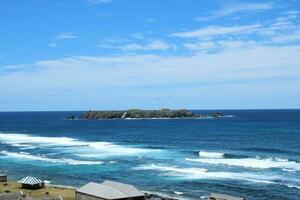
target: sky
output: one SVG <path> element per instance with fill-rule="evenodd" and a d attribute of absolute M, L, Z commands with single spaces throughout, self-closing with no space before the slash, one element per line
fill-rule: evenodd
<path fill-rule="evenodd" d="M 133 108 L 150 109 L 170 108 L 175 109 L 183 108 L 192 109 L 273 109 L 300 108 L 300 0 L 210 0 L 63 0 L 0 0 L 0 111 L 39 111 L 72 110 L 116 110 Z"/>

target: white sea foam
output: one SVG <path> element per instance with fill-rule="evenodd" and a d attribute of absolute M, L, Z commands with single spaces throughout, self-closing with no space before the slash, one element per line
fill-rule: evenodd
<path fill-rule="evenodd" d="M 46 180 L 42 181 L 46 184 L 50 184 L 52 182 L 48 180 Z"/>
<path fill-rule="evenodd" d="M 18 146 L 32 144 L 36 144 L 53 145 L 57 145 L 61 146 L 63 145 L 72 146 L 76 145 L 74 146 L 82 145 L 80 142 L 75 140 L 75 139 L 64 137 L 44 137 L 32 136 L 25 134 L 2 134 L 1 132 L 0 137 L 0 141 L 2 141 L 13 146 Z"/>
<path fill-rule="evenodd" d="M 151 165 L 144 165 L 134 168 L 136 170 L 152 170 L 161 171 L 170 172 L 170 175 L 175 175 L 173 176 L 182 175 L 187 175 L 192 177 L 193 176 L 202 176 L 207 170 L 208 169 L 200 168 L 179 168 L 175 166 L 162 166 L 154 164 L 149 164 Z"/>
<path fill-rule="evenodd" d="M 288 172 L 296 172 L 296 170 L 283 168 L 282 170 Z"/>
<path fill-rule="evenodd" d="M 6 134 L 0 133 L 0 142 L 3 142 L 12 146 L 25 146 L 32 145 L 46 147 L 56 147 L 63 148 L 67 150 L 66 148 L 72 148 L 72 153 L 81 152 L 78 155 L 85 157 L 93 157 L 94 154 L 96 157 L 100 157 L 116 155 L 131 155 L 155 152 L 159 151 L 159 150 L 139 148 L 126 146 L 118 145 L 108 142 L 99 142 L 81 141 L 73 138 L 63 137 L 47 137 L 33 136 L 25 134 Z M 28 148 L 31 146 L 27 147 Z"/>
<path fill-rule="evenodd" d="M 49 158 L 43 155 L 33 155 L 28 153 L 18 152 L 20 153 L 6 151 L 2 150 L 4 151 L 0 151 L 0 154 L 2 154 L 8 157 L 30 160 L 42 161 L 46 162 L 57 163 L 73 165 L 98 165 L 104 163 L 100 161 L 88 161 L 78 160 L 63 158 L 59 159 Z"/>
<path fill-rule="evenodd" d="M 286 186 L 290 188 L 292 188 L 299 189 L 300 191 L 300 185 L 287 184 L 283 184 Z"/>
<path fill-rule="evenodd" d="M 11 146 L 18 147 L 32 147 L 32 145 L 26 144 L 11 144 Z"/>
<path fill-rule="evenodd" d="M 224 153 L 215 152 L 201 151 L 199 153 L 199 157 L 204 158 L 222 158 L 224 157 Z"/>
<path fill-rule="evenodd" d="M 233 158 L 226 159 L 220 158 L 213 159 L 203 158 L 198 158 L 194 159 L 190 158 L 186 158 L 187 161 L 197 162 L 210 164 L 219 165 L 225 165 L 241 167 L 250 168 L 261 168 L 259 169 L 277 168 L 286 169 L 300 171 L 300 163 L 299 163 L 295 161 L 290 161 L 285 159 L 269 158 L 263 158 L 257 157 L 255 158 L 243 158 L 239 159 Z"/>
<path fill-rule="evenodd" d="M 169 176 L 178 177 L 186 179 L 229 179 L 240 180 L 258 183 L 271 184 L 275 184 L 274 180 L 278 180 L 279 178 L 274 176 L 274 177 L 267 176 L 255 174 L 256 173 L 245 173 L 247 172 L 242 173 L 232 172 L 212 171 L 202 168 L 182 168 L 175 166 L 165 166 L 153 164 L 148 164 L 150 165 L 144 165 L 134 168 L 134 170 L 150 170 L 159 171 L 165 173 L 162 175 L 167 176 Z"/>
<path fill-rule="evenodd" d="M 183 192 L 175 191 L 174 192 L 175 194 L 180 195 L 185 194 Z"/>

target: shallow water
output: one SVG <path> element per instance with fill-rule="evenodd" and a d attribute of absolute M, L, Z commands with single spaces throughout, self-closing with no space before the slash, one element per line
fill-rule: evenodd
<path fill-rule="evenodd" d="M 0 170 L 14 179 L 18 179 L 26 175 L 30 174 L 58 185 L 66 185 L 78 187 L 90 181 L 98 182 L 109 179 L 133 184 L 146 191 L 153 191 L 182 199 L 193 199 L 206 198 L 212 192 L 216 192 L 248 197 L 246 199 L 299 199 L 300 195 L 300 110 L 260 110 L 238 111 L 223 111 L 232 117 L 213 119 L 180 119 L 148 120 L 99 120 L 95 121 L 81 120 L 66 120 L 66 117 L 79 112 L 38 112 L 0 113 Z M 200 113 L 205 113 L 213 111 L 194 111 Z"/>

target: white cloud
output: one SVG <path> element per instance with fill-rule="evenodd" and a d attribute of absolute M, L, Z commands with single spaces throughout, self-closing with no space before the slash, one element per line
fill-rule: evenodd
<path fill-rule="evenodd" d="M 104 4 L 112 2 L 112 0 L 87 0 L 88 3 L 95 4 Z"/>
<path fill-rule="evenodd" d="M 69 32 L 65 32 L 61 33 L 57 35 L 54 36 L 54 40 L 60 40 L 75 39 L 79 37 L 74 34 L 75 33 Z"/>
<path fill-rule="evenodd" d="M 195 51 L 200 51 L 209 52 L 219 50 L 223 50 L 240 47 L 246 48 L 253 47 L 253 45 L 267 45 L 272 46 L 298 44 L 300 40 L 299 24 L 293 19 L 297 19 L 299 17 L 293 12 L 283 15 L 272 20 L 269 20 L 263 23 L 255 24 L 249 24 L 230 26 L 209 26 L 194 30 L 190 30 L 174 33 L 170 35 L 174 37 L 179 37 L 189 42 L 184 42 L 183 46 L 187 49 Z"/>
<path fill-rule="evenodd" d="M 264 10 L 268 10 L 273 8 L 273 5 L 270 3 L 237 3 L 223 8 L 219 10 L 212 13 L 213 15 L 221 17 L 224 16 L 226 16 L 241 12 L 258 11 Z"/>
<path fill-rule="evenodd" d="M 178 32 L 170 35 L 173 36 L 184 38 L 201 38 L 210 37 L 228 34 L 247 34 L 252 33 L 260 29 L 263 26 L 260 24 L 252 24 L 252 25 L 232 26 L 211 26 L 195 30 L 191 31 Z"/>
<path fill-rule="evenodd" d="M 299 11 L 291 10 L 289 11 L 287 11 L 282 14 L 291 15 L 299 15 L 300 13 Z"/>
<path fill-rule="evenodd" d="M 69 57 L 64 59 L 39 61 L 32 64 L 35 70 L 27 71 L 19 71 L 5 75 L 0 76 L 0 86 L 10 85 L 9 90 L 30 89 L 38 89 L 49 88 L 55 90 L 59 87 L 64 88 L 72 88 L 80 90 L 87 88 L 93 89 L 100 87 L 128 86 L 157 85 L 185 83 L 192 83 L 205 81 L 212 82 L 216 80 L 221 81 L 250 80 L 260 78 L 273 78 L 295 76 L 300 76 L 300 57 L 298 56 L 300 51 L 300 45 L 289 46 L 285 47 L 277 47 L 254 45 L 250 48 L 245 49 L 238 45 L 232 47 L 226 51 L 222 51 L 214 54 L 208 54 L 199 52 L 194 55 L 180 56 L 168 56 L 145 54 L 98 57 L 83 56 Z M 6 88 L 8 87 L 1 87 L 0 92 Z"/>
<path fill-rule="evenodd" d="M 139 39 L 140 40 L 145 38 L 143 34 L 141 33 L 133 33 L 135 34 L 131 34 L 130 36 L 135 39 Z"/>
<path fill-rule="evenodd" d="M 56 43 L 54 41 L 53 43 L 50 43 L 47 45 L 54 48 L 60 46 Z"/>
<path fill-rule="evenodd" d="M 239 49 L 248 49 L 256 47 L 254 46 L 259 46 L 259 45 L 256 41 L 246 40 L 248 41 L 236 40 L 221 40 L 217 41 L 199 41 L 187 43 L 184 43 L 183 46 L 188 49 L 191 50 L 198 52 L 201 51 L 205 52 L 220 51 L 225 51 Z"/>
<path fill-rule="evenodd" d="M 247 49 L 242 42 L 233 44 L 225 41 L 222 45 L 229 45 L 226 50 L 208 54 L 202 51 L 197 51 L 191 55 L 164 55 L 142 54 L 107 56 L 76 56 L 60 59 L 39 61 L 29 64 L 27 68 L 12 67 L 14 70 L 6 69 L 5 73 L 0 73 L 0 92 L 3 97 L 0 101 L 3 109 L 29 109 L 25 105 L 41 109 L 77 109 L 104 108 L 120 106 L 139 107 L 144 106 L 155 105 L 160 107 L 173 105 L 180 107 L 189 102 L 194 107 L 206 105 L 211 107 L 218 105 L 230 107 L 250 105 L 257 106 L 259 101 L 259 105 L 269 106 L 268 102 L 273 102 L 281 103 L 280 98 L 291 99 L 294 103 L 290 106 L 299 106 L 296 100 L 299 95 L 295 89 L 299 85 L 300 69 L 300 45 L 280 46 L 249 45 Z M 163 98 L 167 94 L 171 94 L 178 104 L 167 101 L 162 106 L 158 100 L 153 98 L 157 96 Z M 243 103 L 235 104 L 230 104 L 231 100 L 239 99 Z M 219 98 L 228 99 L 227 103 L 221 104 Z M 265 100 L 265 104 L 260 103 L 259 96 Z M 155 90 L 147 90 L 148 86 L 156 88 Z M 11 107 L 7 107 L 5 102 L 10 102 Z M 284 96 L 294 94 L 294 97 Z"/>
<path fill-rule="evenodd" d="M 270 38 L 272 42 L 279 43 L 283 43 L 296 42 L 300 42 L 300 31 L 296 31 L 291 34 L 278 34 L 274 36 L 273 36 Z"/>
<path fill-rule="evenodd" d="M 7 70 L 18 70 L 23 69 L 30 66 L 30 65 L 21 64 L 19 65 L 11 65 L 3 66 L 0 68 Z"/>
<path fill-rule="evenodd" d="M 147 19 L 147 22 L 152 23 L 158 22 L 157 21 L 157 20 L 152 18 L 151 19 Z"/>
<path fill-rule="evenodd" d="M 206 16 L 196 18 L 196 20 L 200 21 L 204 21 L 212 19 L 226 16 L 230 16 L 237 13 L 245 12 L 249 13 L 250 12 L 256 12 L 265 10 L 269 10 L 273 8 L 273 4 L 271 3 L 250 3 L 245 2 L 243 3 L 238 3 L 232 4 L 225 6 L 218 10 L 210 13 Z"/>
<path fill-rule="evenodd" d="M 165 51 L 175 47 L 161 40 L 153 40 L 149 42 L 144 44 L 132 43 L 127 44 L 123 45 L 119 46 L 121 45 L 106 44 L 102 44 L 98 45 L 98 47 L 107 48 L 119 49 L 123 51 Z"/>
<path fill-rule="evenodd" d="M 165 42 L 161 40 L 156 40 L 152 41 L 146 45 L 145 49 L 148 50 L 167 50 L 171 48 L 171 46 Z"/>
<path fill-rule="evenodd" d="M 53 38 L 49 44 L 47 45 L 53 48 L 59 47 L 60 46 L 59 42 L 60 44 L 60 41 L 67 40 L 77 39 L 79 37 L 72 32 L 63 32 L 58 34 L 54 36 L 53 37 Z"/>
<path fill-rule="evenodd" d="M 184 43 L 183 46 L 188 49 L 193 50 L 201 51 L 202 50 L 206 51 L 209 50 L 213 49 L 217 47 L 216 43 L 212 42 L 200 41 L 199 42 L 189 43 Z"/>

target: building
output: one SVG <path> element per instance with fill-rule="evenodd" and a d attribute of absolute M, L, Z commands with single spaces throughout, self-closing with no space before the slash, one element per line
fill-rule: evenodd
<path fill-rule="evenodd" d="M 7 175 L 5 174 L 0 174 L 0 182 L 7 182 Z"/>
<path fill-rule="evenodd" d="M 208 200 L 245 200 L 245 198 L 237 197 L 232 196 L 228 195 L 213 193 L 209 196 Z"/>
<path fill-rule="evenodd" d="M 75 200 L 144 200 L 145 198 L 145 194 L 139 191 L 138 189 L 131 185 L 116 182 L 110 181 L 104 181 L 102 184 L 91 182 L 83 186 L 77 190 L 76 191 L 75 196 Z"/>

